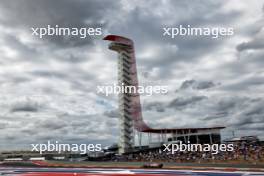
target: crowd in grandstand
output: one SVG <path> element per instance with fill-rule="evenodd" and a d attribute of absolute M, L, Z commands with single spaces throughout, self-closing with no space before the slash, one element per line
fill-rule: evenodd
<path fill-rule="evenodd" d="M 184 151 L 186 152 L 177 152 L 173 154 L 170 152 L 165 152 L 161 149 L 150 150 L 142 152 L 132 153 L 134 154 L 129 154 L 122 158 L 123 161 L 137 161 L 147 162 L 145 161 L 152 162 L 199 162 L 197 163 L 206 162 L 237 161 L 246 161 L 254 163 L 262 162 L 264 159 L 264 147 L 256 143 L 246 144 L 248 143 L 240 143 L 234 145 L 234 150 L 229 152 L 221 152 L 221 151 L 217 154 L 213 154 L 210 152 L 203 152 L 199 151 L 191 152 Z M 120 160 L 116 158 L 115 158 L 115 160 Z"/>

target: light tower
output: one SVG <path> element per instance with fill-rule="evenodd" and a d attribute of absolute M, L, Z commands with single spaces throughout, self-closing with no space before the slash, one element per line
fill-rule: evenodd
<path fill-rule="evenodd" d="M 136 89 L 136 91 L 125 93 L 123 92 L 119 94 L 119 112 L 120 130 L 119 149 L 119 153 L 126 153 L 130 151 L 133 147 L 134 135 L 133 137 L 134 131 L 132 130 L 136 130 L 139 132 L 150 129 L 144 122 L 142 118 L 141 106 L 140 101 L 140 96 L 138 93 L 138 83 L 136 63 L 134 48 L 133 41 L 127 38 L 119 36 L 113 35 L 108 35 L 103 39 L 106 40 L 112 41 L 109 46 L 109 49 L 116 51 L 118 54 L 118 85 L 123 87 L 132 86 Z"/>

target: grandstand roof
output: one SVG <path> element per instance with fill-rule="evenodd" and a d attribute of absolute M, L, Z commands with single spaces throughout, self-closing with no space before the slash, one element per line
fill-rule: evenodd
<path fill-rule="evenodd" d="M 165 129 L 167 128 L 159 129 L 148 129 L 141 132 L 154 133 L 179 133 L 191 131 L 192 132 L 194 131 L 195 132 L 199 130 L 210 130 L 219 129 L 223 129 L 226 127 L 218 126 L 220 127 L 216 127 L 200 128 L 173 128 Z"/>

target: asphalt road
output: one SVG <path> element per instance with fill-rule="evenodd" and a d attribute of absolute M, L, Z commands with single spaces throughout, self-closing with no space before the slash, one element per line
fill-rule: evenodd
<path fill-rule="evenodd" d="M 257 172 L 235 171 L 228 171 L 208 170 L 204 171 L 182 170 L 167 170 L 145 169 L 124 169 L 92 168 L 47 168 L 31 167 L 33 168 L 25 167 L 0 167 L 0 175 L 11 176 L 56 176 L 54 175 L 63 176 L 99 176 L 103 175 L 112 176 L 130 176 L 128 175 L 137 176 L 173 176 L 171 175 L 178 176 L 247 176 L 264 176 L 264 172 Z"/>

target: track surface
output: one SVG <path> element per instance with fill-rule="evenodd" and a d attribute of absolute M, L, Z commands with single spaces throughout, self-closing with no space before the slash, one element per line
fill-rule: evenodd
<path fill-rule="evenodd" d="M 139 169 L 112 169 L 90 168 L 36 168 L 16 167 L 0 167 L 0 175 L 9 176 L 101 176 L 105 175 L 110 176 L 127 176 L 131 175 L 138 176 L 175 176 L 227 176 L 264 176 L 264 172 L 245 172 L 235 171 L 231 172 L 217 171 L 203 171 L 181 170 L 173 170 Z"/>

